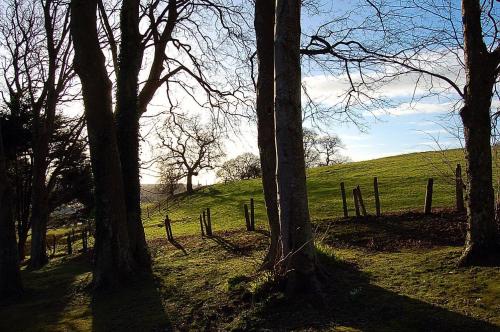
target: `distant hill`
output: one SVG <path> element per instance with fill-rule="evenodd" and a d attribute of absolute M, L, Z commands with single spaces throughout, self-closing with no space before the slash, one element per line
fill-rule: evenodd
<path fill-rule="evenodd" d="M 161 185 L 157 184 L 141 184 L 141 202 L 145 203 L 150 202 L 166 199 L 167 196 L 165 192 L 162 191 Z M 180 183 L 175 190 L 175 194 L 185 192 L 186 188 L 184 184 Z"/>

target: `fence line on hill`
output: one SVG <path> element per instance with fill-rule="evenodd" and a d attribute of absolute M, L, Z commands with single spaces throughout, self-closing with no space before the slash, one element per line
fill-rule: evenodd
<path fill-rule="evenodd" d="M 455 208 L 457 212 L 465 212 L 464 192 L 465 186 L 462 175 L 462 169 L 460 164 L 457 164 L 455 171 Z M 71 256 L 74 251 L 74 245 L 77 238 L 74 228 L 60 236 L 52 235 L 52 246 L 47 242 L 47 249 L 52 252 L 52 256 L 56 256 L 58 239 L 66 237 L 66 253 Z M 360 185 L 356 185 L 352 190 L 352 195 L 356 219 L 360 219 L 369 216 L 363 197 Z M 202 237 L 213 237 L 211 208 L 207 207 L 202 210 L 199 216 L 200 231 Z M 255 231 L 255 199 L 251 197 L 248 204 L 243 203 L 243 213 L 245 225 L 247 231 Z M 428 178 L 426 186 L 423 213 L 428 214 L 432 213 L 434 178 Z M 382 207 L 379 189 L 379 177 L 373 177 L 373 190 L 375 206 L 375 216 L 378 217 L 382 216 Z M 88 239 L 90 235 L 95 239 L 95 235 L 91 227 L 86 226 L 79 229 L 81 244 L 81 252 L 87 253 L 89 246 Z M 346 192 L 346 187 L 344 182 L 340 182 L 340 191 L 342 203 L 342 209 L 344 218 L 349 218 L 348 202 Z M 167 240 L 170 242 L 174 242 L 172 230 L 172 221 L 167 213 L 164 222 Z M 169 208 L 168 204 L 163 204 L 160 200 L 157 204 L 153 205 L 154 212 L 161 213 Z M 149 204 L 146 208 L 146 217 L 150 219 L 152 215 Z"/>

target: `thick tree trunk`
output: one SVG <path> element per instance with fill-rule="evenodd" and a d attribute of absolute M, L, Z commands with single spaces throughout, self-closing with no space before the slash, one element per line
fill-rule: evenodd
<path fill-rule="evenodd" d="M 464 48 L 466 71 L 466 86 L 464 100 L 464 106 L 460 113 L 464 126 L 467 166 L 467 206 L 468 224 L 465 248 L 459 264 L 463 266 L 479 264 L 500 253 L 498 231 L 495 220 L 494 195 L 492 181 L 491 126 L 490 112 L 492 93 L 495 82 L 495 69 L 499 61 L 488 51 L 482 39 L 481 18 L 480 4 L 478 0 L 462 0 L 462 10 L 464 33 Z"/>
<path fill-rule="evenodd" d="M 259 63 L 258 72 L 257 93 L 256 110 L 257 114 L 258 144 L 260 155 L 260 159 L 262 174 L 262 181 L 271 239 L 269 250 L 264 260 L 262 267 L 266 269 L 272 269 L 276 263 L 276 260 L 279 255 L 279 247 L 278 243 L 280 227 L 277 200 L 276 169 L 276 156 L 274 106 L 274 32 L 275 10 L 275 2 L 266 0 L 256 0 L 255 5 L 255 15 L 254 24 L 256 33 L 257 47 L 257 54 Z"/>
<path fill-rule="evenodd" d="M 95 189 L 96 209 L 95 217 L 96 223 L 95 264 L 93 274 L 93 280 L 95 287 L 111 287 L 119 279 L 127 278 L 134 267 L 133 259 L 130 254 L 122 174 L 117 144 L 115 125 L 112 110 L 112 98 L 111 94 L 112 86 L 105 67 L 105 59 L 99 44 L 96 25 L 96 16 L 97 0 L 71 0 L 71 30 L 75 51 L 75 68 L 81 80 L 89 140 L 90 152 Z"/>
<path fill-rule="evenodd" d="M 278 197 L 280 225 L 280 237 L 282 245 L 282 258 L 286 275 L 287 292 L 291 294 L 308 289 L 316 289 L 317 285 L 316 272 L 316 259 L 309 214 L 306 179 L 303 139 L 301 104 L 300 33 L 300 20 L 301 0 L 278 0 L 276 10 L 275 47 L 275 93 L 277 168 Z"/>
<path fill-rule="evenodd" d="M 22 292 L 22 284 L 19 267 L 19 261 L 17 249 L 15 229 L 15 222 L 13 216 L 13 201 L 12 203 L 13 192 L 8 180 L 6 172 L 6 164 L 4 152 L 2 134 L 0 128 L 0 298 L 8 296 L 16 295 Z"/>
<path fill-rule="evenodd" d="M 30 221 L 31 199 L 31 176 L 27 176 L 27 173 L 20 173 L 22 172 L 19 167 L 17 156 L 14 164 L 16 181 L 15 190 L 15 200 L 16 206 L 15 219 L 17 219 L 18 252 L 21 263 L 26 257 L 26 244 L 29 230 L 31 227 Z M 32 173 L 30 169 L 29 174 Z"/>
<path fill-rule="evenodd" d="M 48 206 L 48 195 L 46 183 L 46 177 L 48 153 L 48 137 L 45 128 L 39 128 L 34 136 L 36 139 L 33 150 L 32 198 L 31 202 L 32 206 L 31 219 L 32 230 L 31 241 L 31 255 L 29 263 L 29 268 L 36 269 L 43 267 L 48 261 L 48 257 L 46 253 L 46 232 L 49 215 Z"/>
<path fill-rule="evenodd" d="M 46 34 L 45 44 L 48 54 L 47 62 L 48 60 L 47 76 L 44 86 L 46 93 L 45 99 L 41 99 L 34 105 L 35 117 L 33 132 L 33 150 L 32 207 L 31 219 L 32 233 L 30 267 L 36 269 L 41 267 L 47 263 L 48 259 L 46 252 L 46 233 L 48 220 L 50 215 L 48 204 L 49 190 L 46 184 L 46 176 L 48 164 L 49 146 L 50 138 L 53 132 L 58 96 L 56 89 L 57 55 L 54 37 L 54 24 L 53 9 L 50 1 L 46 1 L 43 8 L 44 26 Z M 40 116 L 42 107 L 44 108 L 44 113 L 43 117 Z"/>
<path fill-rule="evenodd" d="M 26 251 L 27 233 L 25 232 L 18 232 L 18 244 L 17 242 L 19 259 L 22 263 L 26 257 Z"/>
<path fill-rule="evenodd" d="M 117 106 L 115 115 L 119 150 L 122 168 L 130 247 L 131 253 L 138 267 L 147 271 L 151 270 L 151 262 L 141 218 L 140 197 L 139 150 L 139 124 L 140 114 L 138 108 L 138 78 L 143 56 L 141 44 L 141 36 L 139 30 L 139 0 L 124 0 L 122 6 L 120 22 L 121 36 L 119 69 L 117 77 Z"/>
<path fill-rule="evenodd" d="M 193 174 L 192 173 L 188 173 L 186 179 L 186 191 L 189 195 L 194 193 L 192 181 Z"/>

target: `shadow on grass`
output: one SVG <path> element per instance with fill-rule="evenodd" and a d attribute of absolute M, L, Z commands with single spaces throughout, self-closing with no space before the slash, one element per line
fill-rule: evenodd
<path fill-rule="evenodd" d="M 401 214 L 385 215 L 378 218 L 371 216 L 360 218 L 352 218 L 329 222 L 319 223 L 317 227 L 317 234 L 328 244 L 337 247 L 357 247 L 377 251 L 396 251 L 400 249 L 418 247 L 427 248 L 437 246 L 462 246 L 465 240 L 465 215 L 447 210 L 430 215 L 426 215 L 422 213 L 409 212 Z"/>
<path fill-rule="evenodd" d="M 158 290 L 155 281 L 152 276 L 143 276 L 140 280 L 125 286 L 116 291 L 100 292 L 94 294 L 92 300 L 91 307 L 93 319 L 92 324 L 92 331 L 96 332 L 105 331 L 168 331 L 172 330 L 172 325 L 166 313 Z"/>
<path fill-rule="evenodd" d="M 257 228 L 257 229 L 254 230 L 254 232 L 259 233 L 267 237 L 270 237 L 270 232 L 268 230 L 262 229 Z"/>
<path fill-rule="evenodd" d="M 84 275 L 90 271 L 90 258 L 86 255 L 77 255 L 69 257 L 62 262 L 52 265 L 47 266 L 37 271 L 30 271 L 26 270 L 22 271 L 22 276 L 25 287 L 25 293 L 19 298 L 5 302 L 0 302 L 0 331 L 29 331 L 52 330 L 51 326 L 57 326 L 63 330 L 74 330 L 73 322 L 67 319 L 68 311 L 68 305 L 74 298 L 75 293 L 82 291 L 85 281 L 83 283 L 77 282 L 77 277 Z"/>
<path fill-rule="evenodd" d="M 173 245 L 173 246 L 179 250 L 180 250 L 185 254 L 183 255 L 188 255 L 187 251 L 185 249 L 177 240 L 173 239 L 168 241 L 170 242 L 169 243 Z"/>
<path fill-rule="evenodd" d="M 311 298 L 287 299 L 276 297 L 268 299 L 244 329 L 261 329 L 265 328 L 273 330 L 306 329 L 334 329 L 345 330 L 358 329 L 364 331 L 500 331 L 500 327 L 491 324 L 484 321 L 442 308 L 407 296 L 401 295 L 370 283 L 368 275 L 360 271 L 353 265 L 343 262 L 336 261 L 329 256 L 319 253 L 325 271 L 322 299 Z M 316 303 L 323 303 L 319 307 Z"/>
<path fill-rule="evenodd" d="M 216 235 L 213 235 L 206 238 L 212 240 L 222 247 L 225 250 L 233 254 L 247 256 L 247 254 L 242 248 L 235 244 L 227 240 L 220 236 Z"/>

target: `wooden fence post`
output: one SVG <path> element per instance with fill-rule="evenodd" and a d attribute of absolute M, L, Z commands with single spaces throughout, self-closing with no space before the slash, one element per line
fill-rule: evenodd
<path fill-rule="evenodd" d="M 246 204 L 244 204 L 244 212 L 246 227 L 247 231 L 249 231 L 251 230 L 251 226 L 249 214 L 248 205 Z"/>
<path fill-rule="evenodd" d="M 207 208 L 207 223 L 208 225 L 207 230 L 207 234 L 208 236 L 212 236 L 213 232 L 212 234 L 212 228 L 211 217 L 210 208 Z"/>
<path fill-rule="evenodd" d="M 55 256 L 56 252 L 56 237 L 54 234 L 52 237 L 53 246 L 52 250 L 53 252 L 53 256 Z"/>
<path fill-rule="evenodd" d="M 381 213 L 380 200 L 379 193 L 378 178 L 376 177 L 374 177 L 374 193 L 375 197 L 376 215 L 378 217 L 380 217 Z"/>
<path fill-rule="evenodd" d="M 164 228 L 165 226 L 167 240 L 170 240 L 169 232 L 168 227 L 168 216 L 167 214 L 164 220 Z"/>
<path fill-rule="evenodd" d="M 461 165 L 457 163 L 455 175 L 456 175 L 456 208 L 458 212 L 464 212 L 465 208 L 463 192 L 464 187 L 463 183 Z"/>
<path fill-rule="evenodd" d="M 166 215 L 165 220 L 164 220 L 167 237 L 168 242 L 169 241 L 173 241 L 173 236 L 171 227 L 171 223 L 168 215 Z"/>
<path fill-rule="evenodd" d="M 158 204 L 158 212 L 161 213 L 161 201 L 159 201 Z"/>
<path fill-rule="evenodd" d="M 205 227 L 205 230 L 208 236 L 208 225 L 206 217 L 206 210 L 203 210 L 202 214 L 204 227 Z"/>
<path fill-rule="evenodd" d="M 433 186 L 433 178 L 429 178 L 427 183 L 425 200 L 424 213 L 426 214 L 430 214 L 432 210 L 432 206 Z"/>
<path fill-rule="evenodd" d="M 342 182 L 340 183 L 342 199 L 343 209 L 343 213 L 345 218 L 346 218 L 350 215 L 348 215 L 348 211 L 346 195 L 344 182 Z"/>
<path fill-rule="evenodd" d="M 147 218 L 150 219 L 150 215 L 149 206 L 146 207 L 147 214 Z"/>
<path fill-rule="evenodd" d="M 205 236 L 204 228 L 203 224 L 202 215 L 201 213 L 199 217 L 200 225 L 201 233 L 202 237 Z"/>
<path fill-rule="evenodd" d="M 171 221 L 167 216 L 168 220 L 168 227 L 170 236 L 170 240 L 172 241 L 174 240 L 173 235 L 171 224 Z"/>
<path fill-rule="evenodd" d="M 353 198 L 355 207 L 356 217 L 360 217 L 361 216 L 360 212 L 359 201 L 358 202 L 357 188 L 354 188 L 353 191 Z"/>
<path fill-rule="evenodd" d="M 250 203 L 250 223 L 251 229 L 249 230 L 255 231 L 255 215 L 254 200 L 255 199 L 251 198 Z"/>
<path fill-rule="evenodd" d="M 361 208 L 362 215 L 366 217 L 367 215 L 367 213 L 362 196 L 362 193 L 359 185 L 358 184 L 357 189 L 358 201 Z"/>
<path fill-rule="evenodd" d="M 72 249 L 72 238 L 71 233 L 68 233 L 67 238 L 67 251 L 68 255 L 72 255 L 73 250 Z"/>

